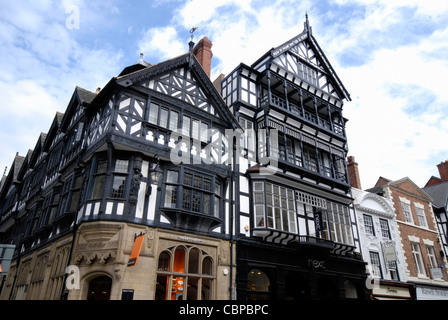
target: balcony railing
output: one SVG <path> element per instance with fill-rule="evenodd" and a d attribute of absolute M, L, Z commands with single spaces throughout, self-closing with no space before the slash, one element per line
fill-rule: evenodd
<path fill-rule="evenodd" d="M 342 125 L 335 122 L 331 122 L 326 119 L 306 110 L 302 110 L 297 104 L 289 103 L 289 108 L 286 100 L 274 94 L 271 94 L 271 101 L 269 101 L 269 98 L 266 94 L 261 100 L 261 105 L 262 107 L 269 103 L 276 106 L 286 110 L 295 115 L 307 121 L 336 134 L 341 136 L 345 136 L 344 132 L 344 128 Z"/>

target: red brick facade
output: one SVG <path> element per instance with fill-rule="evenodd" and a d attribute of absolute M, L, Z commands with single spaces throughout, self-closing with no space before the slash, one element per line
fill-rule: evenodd
<path fill-rule="evenodd" d="M 433 277 L 431 271 L 431 263 L 428 248 L 433 250 L 433 262 L 435 258 L 435 266 L 439 267 L 443 264 L 442 272 L 443 276 L 443 280 L 448 281 L 448 277 L 445 266 L 445 262 L 440 250 L 442 250 L 438 238 L 438 229 L 435 221 L 431 203 L 432 199 L 423 190 L 417 187 L 410 179 L 407 178 L 396 181 L 391 181 L 382 186 L 386 196 L 387 193 L 393 202 L 396 215 L 397 224 L 400 235 L 402 247 L 405 258 L 407 273 L 410 279 L 426 280 L 430 281 Z M 423 269 L 419 274 L 413 251 L 417 248 L 419 248 Z M 407 205 L 410 212 L 411 221 L 405 217 L 402 204 Z M 423 210 L 425 223 L 422 223 L 418 216 L 417 211 L 419 208 Z M 411 246 L 414 242 L 414 248 Z M 389 192 L 384 189 L 388 188 Z"/>

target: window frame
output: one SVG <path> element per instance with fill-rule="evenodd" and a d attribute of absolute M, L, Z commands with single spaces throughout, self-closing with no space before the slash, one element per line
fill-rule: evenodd
<path fill-rule="evenodd" d="M 178 168 L 170 167 L 165 170 L 163 200 L 161 204 L 162 208 L 183 210 L 184 211 L 219 218 L 221 217 L 222 188 L 223 184 L 217 177 L 211 174 L 203 173 L 182 167 Z M 170 172 L 177 172 L 177 181 L 168 181 Z M 205 205 L 207 201 L 205 197 L 208 197 L 208 212 L 204 211 Z M 168 187 L 171 193 L 171 198 L 170 205 L 168 205 L 169 196 Z M 191 183 L 185 179 L 187 175 L 191 176 Z M 200 179 L 200 186 L 196 185 L 198 178 Z M 174 202 L 172 196 L 174 194 L 176 198 Z M 199 196 L 199 198 L 195 199 L 195 196 Z M 196 204 L 194 201 L 200 201 Z"/>
<path fill-rule="evenodd" d="M 365 233 L 368 235 L 375 236 L 375 229 L 374 225 L 373 218 L 371 215 L 363 214 L 363 220 Z"/>
<path fill-rule="evenodd" d="M 418 276 L 421 276 L 426 277 L 426 271 L 424 265 L 423 257 L 421 251 L 420 244 L 416 242 L 411 242 L 411 251 L 413 255 L 414 261 L 416 265 L 416 268 Z"/>
<path fill-rule="evenodd" d="M 372 276 L 378 278 L 383 278 L 383 274 L 381 264 L 380 254 L 378 252 L 374 251 L 369 251 L 369 256 L 370 264 L 372 268 Z"/>
<path fill-rule="evenodd" d="M 191 290 L 190 280 L 196 280 L 197 287 L 201 287 L 201 290 L 197 290 L 195 300 L 204 300 L 203 291 L 204 282 L 209 282 L 209 294 L 206 300 L 211 300 L 215 299 L 217 267 L 216 260 L 206 250 L 190 245 L 180 244 L 169 248 L 161 250 L 158 256 L 156 274 L 156 286 L 160 284 L 160 279 L 166 279 L 165 296 L 165 300 L 171 300 L 174 293 L 177 300 L 181 293 L 183 300 L 192 299 L 188 291 Z M 167 254 L 169 258 L 168 264 L 168 268 L 160 269 L 160 259 L 163 254 Z M 191 272 L 191 266 L 195 265 L 191 263 L 192 256 L 192 252 L 197 252 L 197 268 L 196 272 Z M 204 273 L 204 265 L 205 261 L 211 262 L 210 273 Z M 176 263 L 176 253 L 179 252 L 179 256 L 178 263 Z M 184 252 L 182 257 L 180 249 Z M 165 263 L 162 267 L 166 267 Z M 155 294 L 157 296 L 157 289 Z"/>
<path fill-rule="evenodd" d="M 253 181 L 253 185 L 252 194 L 254 198 L 253 205 L 255 222 L 255 228 L 266 228 L 295 234 L 299 234 L 297 216 L 295 190 L 271 182 L 262 180 L 264 181 Z M 255 185 L 261 183 L 262 187 L 261 189 L 257 189 Z M 269 214 L 270 210 L 272 213 L 272 218 Z M 283 225 L 287 222 L 287 228 Z M 278 208 L 275 204 L 281 205 Z M 276 225 L 280 223 L 280 228 Z M 270 186 L 270 190 L 268 190 L 268 185 Z M 282 206 L 286 204 L 286 208 Z M 261 215 L 261 219 L 257 218 Z M 276 188 L 279 191 L 276 193 Z M 278 219 L 276 219 L 278 214 Z"/>
<path fill-rule="evenodd" d="M 413 220 L 411 208 L 410 204 L 405 202 L 401 201 L 401 206 L 404 218 L 404 221 L 408 223 L 414 223 Z M 408 208 L 410 210 L 405 210 Z"/>
<path fill-rule="evenodd" d="M 380 220 L 379 218 L 381 232 L 382 238 L 386 239 L 391 240 L 391 234 L 389 225 L 388 220 L 380 218 Z"/>
<path fill-rule="evenodd" d="M 415 209 L 419 226 L 426 228 L 428 227 L 428 226 L 425 214 L 424 208 L 418 207 L 420 206 L 415 206 Z"/>

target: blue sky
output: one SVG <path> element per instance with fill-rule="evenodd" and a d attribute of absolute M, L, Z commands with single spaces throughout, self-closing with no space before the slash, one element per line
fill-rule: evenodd
<path fill-rule="evenodd" d="M 344 104 L 344 116 L 349 119 L 347 126 L 349 154 L 354 156 L 359 165 L 363 189 L 372 187 L 380 175 L 393 180 L 408 176 L 421 187 L 432 175 L 438 176 L 436 164 L 448 159 L 448 92 L 444 75 L 448 73 L 448 2 L 420 0 L 306 0 L 302 1 L 280 0 L 270 1 L 198 0 L 186 1 L 174 0 L 132 1 L 42 0 L 38 1 L 2 0 L 0 4 L 0 95 L 4 104 L 0 109 L 0 170 L 10 166 L 17 151 L 21 156 L 34 147 L 40 132 L 47 132 L 57 111 L 64 112 L 76 85 L 92 91 L 103 86 L 125 67 L 138 61 L 140 52 L 144 52 L 144 60 L 154 64 L 187 52 L 191 27 L 197 27 L 195 42 L 205 36 L 213 41 L 212 80 L 222 73 L 227 74 L 241 62 L 251 64 L 272 47 L 278 46 L 301 32 L 307 11 L 316 38 L 352 97 L 352 101 Z M 76 16 L 78 24 L 70 24 Z"/>

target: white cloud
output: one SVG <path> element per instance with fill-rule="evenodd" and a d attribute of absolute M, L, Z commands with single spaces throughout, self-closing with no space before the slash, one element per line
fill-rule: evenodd
<path fill-rule="evenodd" d="M 152 28 L 144 32 L 143 36 L 138 45 L 140 52 L 144 53 L 145 57 L 145 61 L 148 55 L 153 58 L 155 57 L 159 57 L 160 61 L 152 61 L 150 58 L 148 62 L 155 64 L 163 61 L 169 59 L 173 58 L 186 52 L 185 44 L 178 39 L 178 35 L 174 27 L 164 27 L 160 28 Z"/>
<path fill-rule="evenodd" d="M 448 149 L 444 141 L 448 141 L 448 131 L 441 121 L 447 118 L 448 95 L 444 89 L 443 75 L 448 71 L 448 64 L 444 61 L 436 59 L 427 59 L 425 51 L 431 48 L 448 45 L 447 39 L 443 45 L 440 41 L 440 34 L 447 31 L 443 30 L 415 44 L 400 47 L 393 50 L 379 48 L 368 63 L 362 66 L 338 69 L 346 86 L 353 95 L 353 102 L 346 103 L 344 115 L 350 119 L 347 128 L 350 154 L 354 154 L 360 165 L 361 176 L 363 187 L 372 187 L 380 175 L 393 180 L 408 176 L 420 186 L 424 185 L 431 175 L 437 175 L 436 164 L 446 159 L 434 157 L 448 157 Z"/>
<path fill-rule="evenodd" d="M 0 164 L 10 166 L 15 152 L 25 156 L 28 149 L 33 149 L 41 132 L 47 132 L 57 111 L 64 113 L 76 85 L 80 86 L 92 91 L 106 83 L 120 69 L 119 62 L 122 56 L 121 50 L 106 48 L 91 48 L 76 38 L 78 30 L 70 30 L 66 28 L 65 21 L 67 14 L 62 4 L 52 1 L 33 1 L 24 6 L 18 6 L 14 1 L 3 1 L 0 13 L 0 71 L 0 94 L 4 103 L 0 111 L 0 136 L 2 143 L 0 154 Z M 83 9 L 83 2 L 73 2 L 79 5 L 86 17 L 92 14 Z"/>
<path fill-rule="evenodd" d="M 137 53 L 132 62 L 138 61 L 138 52 L 143 52 L 146 60 L 154 64 L 187 52 L 190 28 L 196 25 L 195 42 L 206 35 L 213 43 L 212 79 L 221 73 L 229 74 L 240 62 L 251 64 L 271 48 L 279 45 L 300 33 L 307 11 L 316 38 L 354 100 L 345 104 L 343 113 L 349 120 L 347 127 L 350 154 L 355 156 L 359 164 L 363 186 L 372 187 L 379 175 L 395 180 L 407 175 L 421 186 L 432 174 L 437 175 L 436 164 L 448 158 L 448 148 L 440 141 L 447 141 L 448 95 L 443 75 L 448 73 L 448 29 L 444 20 L 448 12 L 448 2 L 411 0 L 329 0 L 324 2 L 279 0 L 271 2 L 225 0 L 215 1 L 195 0 L 184 2 L 176 0 L 159 0 L 150 4 L 132 3 L 136 10 L 149 10 L 164 7 L 177 8 L 155 24 L 151 21 L 132 21 L 133 28 L 126 24 L 122 33 L 133 40 L 127 41 Z M 97 86 L 102 86 L 124 66 L 120 64 L 124 55 L 121 43 L 111 43 L 106 47 L 95 38 L 106 34 L 95 34 L 100 25 L 105 27 L 114 37 L 121 31 L 114 28 L 118 19 L 128 18 L 132 20 L 134 16 L 121 14 L 129 4 L 115 0 L 110 4 L 77 0 L 58 2 L 47 0 L 33 2 L 21 7 L 12 1 L 2 1 L 0 15 L 0 92 L 10 103 L 10 107 L 0 110 L 0 139 L 13 142 L 3 148 L 0 163 L 10 164 L 14 152 L 10 150 L 20 145 L 19 139 L 26 139 L 18 132 L 29 132 L 31 142 L 18 151 L 22 154 L 33 147 L 40 132 L 48 130 L 56 110 L 64 111 L 75 85 L 94 91 Z M 80 8 L 81 29 L 71 31 L 65 28 L 66 8 L 73 4 Z M 31 128 L 26 114 L 35 114 L 44 119 Z M 14 122 L 14 131 L 9 124 L 20 115 L 24 123 Z"/>

